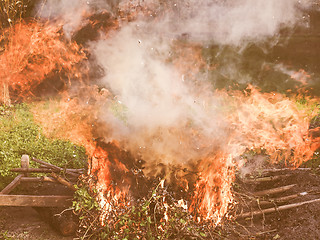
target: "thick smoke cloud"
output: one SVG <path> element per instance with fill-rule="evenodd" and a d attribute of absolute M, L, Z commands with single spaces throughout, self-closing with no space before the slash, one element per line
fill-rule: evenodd
<path fill-rule="evenodd" d="M 227 145 L 228 133 L 220 103 L 208 81 L 204 77 L 196 80 L 184 80 L 183 75 L 179 72 L 167 61 L 171 56 L 172 43 L 182 35 L 187 34 L 190 41 L 209 41 L 221 44 L 230 44 L 238 46 L 248 41 L 260 41 L 267 37 L 271 37 L 278 33 L 279 29 L 284 26 L 292 27 L 300 18 L 299 7 L 303 5 L 297 1 L 288 0 L 280 1 L 273 0 L 267 1 L 244 0 L 232 1 L 194 1 L 190 0 L 173 3 L 165 7 L 164 14 L 161 14 L 160 5 L 153 6 L 161 17 L 143 17 L 123 27 L 108 38 L 91 44 L 98 61 L 105 70 L 106 76 L 100 81 L 114 94 L 116 107 L 110 106 L 102 110 L 105 122 L 110 126 L 110 138 L 118 140 L 128 149 L 138 153 L 147 161 L 152 160 L 167 163 L 183 163 L 196 159 L 201 159 L 219 148 Z M 148 1 L 143 4 L 151 5 Z"/>
<path fill-rule="evenodd" d="M 169 1 L 161 1 L 147 0 L 143 1 L 139 0 L 132 1 L 120 0 L 48 0 L 39 5 L 39 12 L 41 17 L 50 18 L 61 18 L 65 21 L 64 28 L 67 35 L 77 29 L 83 20 L 83 16 L 86 12 L 104 9 L 111 11 L 117 8 L 126 7 L 129 5 L 133 7 L 144 7 L 151 8 L 156 13 L 163 11 L 165 13 L 160 13 L 161 19 L 156 20 L 162 24 L 152 27 L 152 31 L 173 38 L 177 37 L 182 34 L 187 34 L 192 40 L 203 41 L 213 41 L 219 44 L 229 44 L 238 45 L 247 41 L 261 41 L 268 37 L 274 36 L 283 27 L 292 27 L 296 24 L 307 24 L 308 19 L 304 17 L 301 10 L 312 6 L 312 0 L 270 0 L 266 1 L 260 0 L 195 0 Z M 158 17 L 155 13 L 152 17 Z"/>
<path fill-rule="evenodd" d="M 169 29 L 178 34 L 187 33 L 191 39 L 198 40 L 213 41 L 219 44 L 226 44 L 239 45 L 245 42 L 252 41 L 262 41 L 277 34 L 281 27 L 293 27 L 296 23 L 303 24 L 305 21 L 301 10 L 310 6 L 311 1 L 284 0 L 280 1 L 276 0 L 270 0 L 266 1 L 260 0 L 227 0 L 221 1 L 201 0 L 199 1 L 193 0 L 174 3 L 173 7 L 176 8 L 175 13 L 167 17 L 168 26 L 160 30 L 163 32 Z"/>
<path fill-rule="evenodd" d="M 202 158 L 219 148 L 227 147 L 228 135 L 228 128 L 224 120 L 223 109 L 210 84 L 205 77 L 195 79 L 185 79 L 182 73 L 176 70 L 168 60 L 172 57 L 172 43 L 183 36 L 187 36 L 188 41 L 200 43 L 208 42 L 218 44 L 240 46 L 249 42 L 259 42 L 277 35 L 282 27 L 292 28 L 296 24 L 304 23 L 301 9 L 310 6 L 310 1 L 284 0 L 227 0 L 223 1 L 201 0 L 168 1 L 160 4 L 156 1 L 147 1 L 130 1 L 131 6 L 142 6 L 151 9 L 153 13 L 147 16 L 143 13 L 132 23 L 123 23 L 121 28 L 109 34 L 107 39 L 102 39 L 91 43 L 91 50 L 106 73 L 100 83 L 113 94 L 113 99 L 106 103 L 101 110 L 101 120 L 105 122 L 109 130 L 105 136 L 106 140 L 114 139 L 120 142 L 123 147 L 141 155 L 144 160 L 151 160 L 166 163 L 183 163 L 193 160 Z M 68 36 L 81 24 L 83 13 L 92 10 L 92 6 L 99 6 L 108 8 L 105 1 L 95 1 L 89 4 L 85 1 L 48 1 L 42 13 L 44 17 L 54 16 L 63 18 L 65 22 L 64 28 Z M 123 8 L 128 6 L 126 1 L 122 1 L 118 7 Z"/>
<path fill-rule="evenodd" d="M 144 159 L 153 159 L 168 163 L 182 159 L 187 160 L 201 156 L 211 151 L 214 143 L 219 145 L 214 139 L 220 136 L 222 140 L 224 133 L 218 109 L 219 104 L 217 99 L 211 94 L 207 85 L 203 84 L 196 89 L 192 82 L 187 83 L 165 59 L 170 56 L 170 47 L 167 42 L 162 41 L 143 32 L 143 23 L 139 23 L 137 29 L 137 23 L 132 23 L 118 31 L 113 37 L 91 44 L 98 60 L 106 71 L 106 75 L 102 82 L 114 95 L 114 101 L 111 106 L 103 110 L 104 118 L 112 130 L 111 139 L 115 139 L 125 144 L 125 148 L 141 154 Z M 185 158 L 187 152 L 189 159 Z M 116 111 L 120 112 L 120 118 Z M 209 139 L 214 141 L 207 141 Z"/>

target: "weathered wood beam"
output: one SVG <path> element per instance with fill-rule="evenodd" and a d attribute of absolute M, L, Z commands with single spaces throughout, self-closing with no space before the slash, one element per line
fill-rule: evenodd
<path fill-rule="evenodd" d="M 13 172 L 28 173 L 51 173 L 53 172 L 60 173 L 61 171 L 53 169 L 47 168 L 14 168 L 9 170 Z M 77 173 L 68 171 L 68 172 L 65 173 L 71 177 L 73 177 L 78 178 L 80 175 L 80 173 Z"/>
<path fill-rule="evenodd" d="M 40 176 L 42 177 L 23 177 L 19 180 L 22 182 L 48 182 L 59 183 L 53 178 L 45 176 Z"/>
<path fill-rule="evenodd" d="M 0 192 L 0 194 L 7 194 L 11 192 L 20 182 L 21 178 L 25 175 L 21 174 L 19 175 L 9 184 Z"/>
<path fill-rule="evenodd" d="M 265 169 L 260 172 L 265 173 L 276 172 L 289 171 L 308 171 L 313 169 L 311 168 L 277 168 L 279 169 L 275 168 L 270 168 L 272 169 Z"/>
<path fill-rule="evenodd" d="M 0 194 L 0 206 L 21 206 L 42 207 L 65 207 L 70 206 L 70 205 L 72 201 L 72 196 L 55 196 L 47 195 L 43 196 L 27 195 L 12 195 Z"/>
<path fill-rule="evenodd" d="M 36 168 L 35 168 L 14 168 L 9 171 L 15 172 L 30 173 L 50 173 L 56 171 L 54 172 L 59 172 L 61 171 L 57 171 L 53 169 Z"/>
<path fill-rule="evenodd" d="M 279 204 L 284 203 L 299 197 L 307 195 L 313 192 L 302 192 L 300 193 L 294 194 L 277 198 L 271 198 L 273 199 L 259 201 L 259 205 L 261 206 L 273 204 Z"/>

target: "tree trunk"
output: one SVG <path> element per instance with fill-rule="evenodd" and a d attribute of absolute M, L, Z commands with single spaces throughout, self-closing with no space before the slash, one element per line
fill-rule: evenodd
<path fill-rule="evenodd" d="M 4 81 L 3 86 L 2 99 L 4 104 L 8 106 L 10 106 L 11 105 L 11 101 L 10 97 L 8 84 L 5 82 Z"/>

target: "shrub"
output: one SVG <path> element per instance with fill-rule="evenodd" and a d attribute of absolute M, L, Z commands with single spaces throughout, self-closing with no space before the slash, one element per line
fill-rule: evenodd
<path fill-rule="evenodd" d="M 11 172 L 10 169 L 13 168 L 20 167 L 20 159 L 23 154 L 27 154 L 31 157 L 34 157 L 62 167 L 71 168 L 82 168 L 86 166 L 87 162 L 87 156 L 84 148 L 76 145 L 68 141 L 56 139 L 49 139 L 45 137 L 41 130 L 41 127 L 35 124 L 33 120 L 33 116 L 30 112 L 26 104 L 20 104 L 18 105 L 9 107 L 5 106 L 0 106 L 0 187 L 3 188 L 7 183 L 11 181 L 16 174 Z"/>

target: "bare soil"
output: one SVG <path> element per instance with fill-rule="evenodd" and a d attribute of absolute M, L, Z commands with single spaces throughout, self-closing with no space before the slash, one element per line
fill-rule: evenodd
<path fill-rule="evenodd" d="M 64 237 L 56 231 L 43 219 L 41 217 L 36 210 L 31 207 L 0 207 L 0 239 L 25 240 L 70 240 L 75 238 L 73 237 Z"/>
<path fill-rule="evenodd" d="M 75 236 L 71 236 L 65 237 L 60 234 L 58 224 L 62 222 L 62 224 L 71 222 L 72 215 L 71 211 L 65 211 L 65 208 L 44 208 L 22 207 L 2 207 L 0 209 L 0 240 L 4 239 L 7 240 L 54 240 L 70 240 L 75 238 Z M 13 192 L 13 194 L 51 195 L 68 195 L 72 196 L 72 191 L 64 186 L 59 184 L 43 183 L 21 183 Z M 54 214 L 62 213 L 60 218 Z"/>
<path fill-rule="evenodd" d="M 238 221 L 237 232 L 232 234 L 232 239 L 288 239 L 292 240 L 313 239 L 320 239 L 320 202 L 315 202 L 317 203 L 306 204 L 302 206 L 282 211 L 278 211 L 260 216 L 255 216 L 244 219 Z M 289 171 L 284 171 L 280 174 L 290 174 L 290 176 L 281 180 L 277 181 L 260 184 L 253 186 L 245 186 L 258 191 L 264 189 L 269 189 L 292 184 L 297 184 L 293 188 L 283 193 L 271 196 L 273 198 L 305 192 L 311 192 L 306 195 L 298 197 L 290 201 L 282 204 L 284 205 L 297 203 L 320 198 L 320 176 L 311 171 L 287 170 Z M 271 208 L 277 206 L 276 204 L 272 204 L 269 206 L 260 208 Z M 246 210 L 247 213 L 248 208 Z"/>
<path fill-rule="evenodd" d="M 223 229 L 221 236 L 213 235 L 209 239 L 255 239 L 259 240 L 288 239 L 292 240 L 311 239 L 320 239 L 320 202 L 309 204 L 283 211 L 275 211 L 274 213 L 242 219 L 232 223 Z M 29 240 L 56 240 L 60 239 L 65 240 L 77 239 L 76 236 L 63 237 L 59 232 L 54 229 L 49 220 L 44 218 L 45 215 L 40 216 L 39 212 L 33 208 L 29 207 L 0 207 L 0 239 Z M 293 184 L 297 185 L 286 192 L 270 196 L 274 198 L 281 196 L 285 196 L 297 193 L 313 191 L 312 194 L 301 196 L 291 201 L 283 204 L 295 203 L 320 198 L 320 175 L 314 171 L 287 170 L 280 173 L 274 173 L 274 175 L 287 174 L 291 176 L 276 181 L 256 184 L 252 184 L 237 182 L 249 192 L 253 192 Z M 248 208 L 243 210 L 248 212 Z M 272 205 L 267 207 L 273 207 Z"/>

